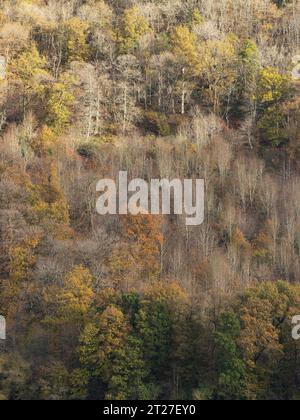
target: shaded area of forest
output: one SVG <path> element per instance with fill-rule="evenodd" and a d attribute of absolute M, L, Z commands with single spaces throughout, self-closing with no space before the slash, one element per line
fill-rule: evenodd
<path fill-rule="evenodd" d="M 278 399 L 300 399 L 299 343 L 291 338 L 291 317 L 300 314 L 300 189 L 299 80 L 292 76 L 299 52 L 299 1 L 242 0 L 139 0 L 0 0 L 0 53 L 1 57 L 0 102 L 0 314 L 7 318 L 8 339 L 0 344 L 0 399 Z M 120 170 L 127 171 L 130 178 L 204 178 L 206 183 L 205 224 L 186 228 L 184 216 L 102 216 L 96 215 L 96 183 L 103 178 L 117 179 Z"/>

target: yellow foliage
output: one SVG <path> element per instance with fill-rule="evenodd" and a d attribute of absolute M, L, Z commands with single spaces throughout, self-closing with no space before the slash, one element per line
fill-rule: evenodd
<path fill-rule="evenodd" d="M 55 83 L 51 87 L 49 94 L 47 106 L 48 108 L 48 115 L 47 119 L 49 124 L 53 129 L 57 134 L 64 129 L 70 122 L 72 113 L 71 108 L 75 101 L 74 95 L 72 91 L 72 87 L 75 79 L 65 74 Z"/>
<path fill-rule="evenodd" d="M 201 14 L 199 9 L 195 9 L 192 13 L 192 23 L 197 25 L 202 24 L 205 20 L 205 19 Z"/>
<path fill-rule="evenodd" d="M 32 45 L 30 49 L 24 52 L 10 63 L 9 68 L 10 75 L 12 79 L 22 81 L 26 89 L 30 89 L 36 93 L 41 93 L 41 81 L 44 76 L 49 76 L 46 70 L 45 71 L 47 62 L 45 58 L 41 57 L 35 45 Z"/>
<path fill-rule="evenodd" d="M 220 40 L 209 40 L 200 44 L 199 51 L 200 61 L 201 65 L 199 67 L 200 75 L 204 81 L 204 85 L 208 86 L 205 91 L 209 104 L 213 105 L 214 111 L 218 113 L 221 100 L 226 100 L 226 95 L 230 94 L 232 87 L 237 80 L 238 76 L 238 39 L 234 36 L 228 36 L 224 39 Z"/>
<path fill-rule="evenodd" d="M 182 62 L 182 64 L 187 66 L 190 72 L 195 75 L 200 73 L 202 67 L 201 62 L 201 57 L 199 53 L 199 49 L 196 42 L 196 37 L 187 27 L 183 26 L 179 26 L 175 28 L 173 33 L 172 38 L 173 51 L 175 55 L 179 57 Z"/>
<path fill-rule="evenodd" d="M 45 231 L 55 236 L 55 237 L 63 239 L 71 236 L 71 231 L 69 228 L 69 216 L 68 205 L 61 188 L 57 173 L 56 165 L 53 162 L 48 169 L 49 172 L 35 173 L 35 177 L 38 182 L 34 184 L 32 183 L 27 183 L 26 188 L 28 193 L 31 206 L 28 210 L 27 215 L 27 220 L 32 224 L 37 224 L 42 225 Z"/>
<path fill-rule="evenodd" d="M 251 250 L 251 246 L 250 244 L 245 237 L 243 233 L 240 229 L 237 228 L 234 232 L 231 240 L 232 244 L 245 251 L 249 251 Z"/>
<path fill-rule="evenodd" d="M 285 75 L 280 74 L 278 70 L 269 66 L 268 68 L 261 70 L 260 76 L 256 98 L 260 103 L 265 104 L 271 103 L 277 101 L 283 100 L 287 95 L 290 88 L 291 78 Z"/>
<path fill-rule="evenodd" d="M 41 130 L 39 134 L 33 143 L 32 146 L 33 149 L 37 155 L 44 155 L 50 153 L 57 142 L 57 137 L 53 130 L 49 127 L 49 126 L 45 125 L 41 128 Z"/>
<path fill-rule="evenodd" d="M 61 315 L 68 317 L 81 317 L 87 314 L 89 310 L 94 294 L 93 289 L 93 278 L 88 269 L 87 269 L 82 266 L 77 266 L 65 277 L 65 286 L 58 296 L 58 302 L 61 307 Z"/>
<path fill-rule="evenodd" d="M 122 219 L 122 224 L 123 230 L 122 239 L 114 251 L 109 263 L 110 271 L 116 285 L 122 285 L 128 288 L 134 281 L 139 280 L 141 276 L 148 279 L 157 279 L 159 275 L 161 267 L 160 262 L 160 254 L 164 239 L 161 229 L 161 217 L 150 215 L 138 215 L 136 216 L 127 216 Z"/>
<path fill-rule="evenodd" d="M 16 281 L 25 280 L 27 277 L 30 271 L 34 266 L 36 262 L 36 257 L 34 251 L 37 246 L 39 242 L 39 238 L 26 238 L 22 243 L 11 248 L 10 253 L 11 264 L 10 265 L 10 278 Z"/>
<path fill-rule="evenodd" d="M 145 301 L 150 300 L 159 300 L 167 302 L 169 308 L 175 308 L 179 311 L 181 306 L 187 305 L 189 301 L 189 298 L 187 294 L 184 290 L 179 284 L 175 282 L 167 283 L 161 283 L 161 282 L 154 285 L 149 286 L 145 287 L 144 296 Z"/>
<path fill-rule="evenodd" d="M 87 33 L 88 29 L 88 24 L 77 17 L 73 17 L 65 22 L 65 26 L 68 36 L 67 40 L 68 58 L 68 62 L 75 61 L 80 61 L 86 59 L 88 55 Z"/>
<path fill-rule="evenodd" d="M 117 352 L 124 348 L 129 329 L 123 312 L 118 308 L 114 306 L 109 306 L 101 314 L 96 317 L 94 322 L 87 325 L 84 332 L 81 337 L 80 358 L 82 364 L 92 371 L 92 375 L 99 375 L 108 383 L 114 367 L 113 363 L 116 357 Z"/>
<path fill-rule="evenodd" d="M 136 47 L 138 42 L 140 38 L 151 30 L 149 24 L 146 19 L 142 16 L 138 7 L 135 7 L 125 10 L 123 18 L 122 27 L 117 33 L 117 38 L 120 48 L 123 53 L 128 53 L 132 51 Z"/>

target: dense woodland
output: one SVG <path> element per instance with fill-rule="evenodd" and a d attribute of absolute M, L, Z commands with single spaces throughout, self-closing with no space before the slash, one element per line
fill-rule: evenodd
<path fill-rule="evenodd" d="M 291 338 L 291 318 L 300 313 L 300 80 L 293 76 L 299 53 L 300 3 L 294 0 L 0 0 L 0 54 L 6 63 L 0 82 L 0 313 L 7 319 L 7 341 L 0 341 L 0 399 L 180 399 L 213 400 L 300 399 L 300 342 Z M 127 170 L 130 177 L 153 178 L 204 178 L 206 186 L 205 222 L 200 226 L 186 228 L 184 216 L 99 216 L 96 212 L 96 183 L 103 178 L 117 179 L 119 170 Z"/>

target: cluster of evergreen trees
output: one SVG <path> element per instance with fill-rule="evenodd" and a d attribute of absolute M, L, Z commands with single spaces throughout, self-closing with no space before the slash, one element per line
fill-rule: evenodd
<path fill-rule="evenodd" d="M 65 286 L 56 293 L 48 287 L 46 299 L 39 302 L 45 312 L 38 325 L 37 321 L 27 324 L 26 338 L 31 341 L 23 344 L 23 359 L 17 352 L 1 356 L 1 372 L 0 379 L 2 398 L 21 399 L 178 399 L 250 400 L 259 399 L 299 399 L 299 342 L 292 338 L 292 318 L 300 309 L 300 290 L 298 286 L 291 286 L 284 282 L 266 283 L 229 297 L 224 295 L 199 296 L 196 302 L 176 283 L 157 283 L 146 287 L 141 293 L 134 290 L 123 292 L 108 288 L 93 294 L 92 276 L 81 266 L 77 266 L 65 280 Z M 46 350 L 46 354 L 40 355 L 40 345 Z"/>
<path fill-rule="evenodd" d="M 7 320 L 7 340 L 0 342 L 0 399 L 251 399 L 300 399 L 299 342 L 292 338 L 292 318 L 300 313 L 300 179 L 299 80 L 293 71 L 299 47 L 300 12 L 298 2 L 263 0 L 0 0 L 0 312 Z M 115 179 L 121 169 L 133 178 L 204 178 L 206 183 L 205 224 L 186 228 L 184 217 L 136 216 L 99 216 L 96 212 L 96 183 L 103 178 Z"/>

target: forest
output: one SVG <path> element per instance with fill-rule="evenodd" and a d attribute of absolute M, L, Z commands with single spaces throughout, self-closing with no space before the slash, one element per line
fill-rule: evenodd
<path fill-rule="evenodd" d="M 292 337 L 292 320 L 300 311 L 300 0 L 0 0 L 0 314 L 7 322 L 6 340 L 0 340 L 0 400 L 300 400 L 300 341 Z M 205 221 L 200 226 L 186 226 L 184 215 L 98 215 L 96 184 L 101 178 L 117 179 L 120 171 L 127 171 L 130 178 L 155 179 L 205 179 Z"/>

